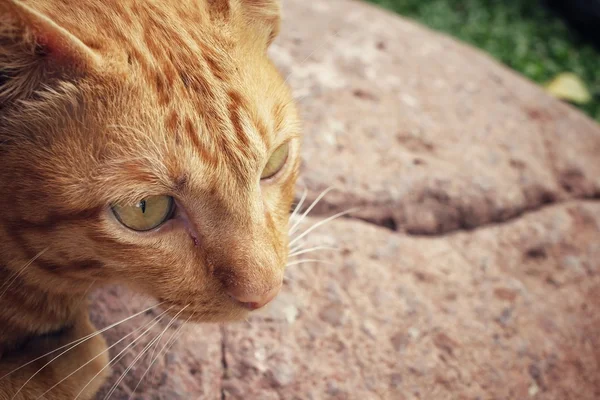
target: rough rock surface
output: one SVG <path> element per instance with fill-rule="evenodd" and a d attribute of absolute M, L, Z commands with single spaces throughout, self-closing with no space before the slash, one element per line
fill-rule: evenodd
<path fill-rule="evenodd" d="M 343 190 L 325 200 L 319 210 L 343 210 L 352 204 L 365 207 L 354 215 L 410 233 L 432 234 L 507 220 L 544 204 L 571 198 L 600 197 L 600 175 L 598 129 L 594 123 L 478 51 L 368 5 L 344 0 L 313 2 L 290 0 L 285 2 L 286 19 L 282 36 L 273 49 L 273 57 L 286 73 L 300 100 L 306 127 L 303 179 L 300 185 L 308 188 L 312 199 L 328 186 L 335 185 Z"/>
<path fill-rule="evenodd" d="M 341 249 L 338 254 L 320 258 L 334 264 L 299 265 L 290 269 L 287 296 L 279 299 L 271 308 L 280 309 L 279 318 L 253 318 L 250 326 L 228 327 L 225 333 L 227 376 L 224 386 L 227 399 L 351 399 L 491 399 L 596 399 L 600 397 L 599 273 L 600 267 L 600 204 L 576 203 L 549 207 L 508 224 L 440 238 L 419 238 L 389 233 L 386 229 L 355 221 L 335 222 L 312 236 L 309 246 L 327 242 Z M 296 320 L 287 320 L 285 308 L 297 307 Z"/>
<path fill-rule="evenodd" d="M 310 253 L 307 257 L 324 261 L 290 266 L 285 289 L 273 304 L 243 324 L 186 326 L 168 355 L 160 355 L 136 391 L 136 399 L 518 399 L 600 399 L 600 129 L 597 124 L 479 52 L 398 17 L 359 2 L 344 0 L 317 1 L 285 0 L 283 31 L 271 53 L 293 87 L 306 123 L 302 181 L 298 189 L 307 188 L 310 201 L 331 184 L 339 189 L 327 195 L 303 226 L 308 227 L 331 214 L 357 205 L 363 207 L 353 217 L 328 223 L 307 236 L 304 246 L 334 246 L 339 250 Z M 113 288 L 94 294 L 93 319 L 100 328 L 143 309 L 153 302 Z M 112 398 L 127 399 L 151 362 L 148 356 L 126 376 Z M 112 344 L 161 313 L 155 310 L 131 320 L 129 326 L 105 332 Z M 104 395 L 139 352 L 140 346 L 117 363 Z M 146 343 L 163 330 L 169 319 L 152 327 Z M 181 324 L 176 323 L 165 332 L 159 351 Z M 110 350 L 113 357 L 136 335 L 131 335 Z"/>

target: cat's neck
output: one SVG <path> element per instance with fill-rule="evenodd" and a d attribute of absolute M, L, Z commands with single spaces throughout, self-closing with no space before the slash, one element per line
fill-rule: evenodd
<path fill-rule="evenodd" d="M 52 335 L 69 327 L 78 315 L 87 308 L 87 301 L 85 294 L 77 293 L 51 293 L 39 287 L 24 282 L 24 280 L 12 271 L 0 266 L 0 323 L 0 356 L 24 345 L 28 341 L 34 338 L 47 335 Z"/>

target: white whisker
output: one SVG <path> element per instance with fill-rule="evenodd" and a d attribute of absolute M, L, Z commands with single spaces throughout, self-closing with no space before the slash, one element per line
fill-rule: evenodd
<path fill-rule="evenodd" d="M 195 312 L 183 322 L 181 326 L 174 331 L 161 350 L 155 355 L 157 357 L 151 356 L 151 361 L 148 367 L 136 385 L 130 396 L 128 400 L 132 399 L 137 389 L 143 380 L 146 375 L 160 356 L 166 354 L 180 337 L 184 327 L 195 314 Z"/>
<path fill-rule="evenodd" d="M 136 329 L 124 336 L 119 340 L 98 354 L 82 365 L 65 377 L 48 389 L 46 391 L 36 398 L 36 400 L 42 399 L 44 396 L 70 377 L 88 365 L 103 354 L 109 351 L 117 345 L 128 337 L 140 330 L 149 325 L 152 321 L 148 322 L 150 323 Z M 164 311 L 161 315 L 157 316 L 154 320 L 162 316 L 162 315 L 168 311 Z M 93 381 L 95 377 L 91 380 Z"/>
<path fill-rule="evenodd" d="M 111 388 L 107 395 L 105 396 L 104 400 L 106 400 L 110 398 L 118 386 L 123 380 L 131 369 L 136 364 L 139 359 L 145 355 L 150 348 L 158 339 L 159 339 L 157 335 L 152 341 L 148 343 L 140 353 L 134 359 Z M 177 313 L 176 316 L 185 310 L 189 305 L 189 303 Z"/>
<path fill-rule="evenodd" d="M 158 336 L 158 341 L 156 342 L 156 346 L 155 346 L 151 355 L 150 354 L 150 359 L 153 359 L 154 356 L 158 347 L 163 336 L 181 312 L 181 311 L 174 316 L 173 316 L 169 323 L 167 325 Z"/>
<path fill-rule="evenodd" d="M 327 44 L 324 40 L 323 43 L 315 48 L 314 50 L 309 53 L 309 55 L 298 64 L 297 63 L 297 67 L 303 66 L 306 61 L 308 61 L 316 52 L 324 47 Z M 293 71 L 289 73 L 284 82 L 286 85 L 289 79 L 293 74 L 295 72 Z M 340 31 L 338 30 L 333 33 L 333 38 L 337 37 Z"/>
<path fill-rule="evenodd" d="M 297 245 L 295 246 L 290 248 L 288 252 L 290 253 L 288 254 L 290 254 L 294 253 L 303 249 L 303 246 L 301 245 Z"/>
<path fill-rule="evenodd" d="M 96 279 L 92 281 L 88 287 L 84 292 L 82 295 L 81 300 L 80 298 L 79 304 L 81 304 L 85 301 L 88 294 L 93 285 L 98 281 Z"/>
<path fill-rule="evenodd" d="M 290 237 L 295 232 L 299 225 L 306 217 L 309 213 L 321 200 L 324 196 L 334 188 L 335 187 L 331 186 L 324 190 L 313 202 L 310 206 L 294 224 L 290 229 L 289 232 Z"/>
<path fill-rule="evenodd" d="M 174 307 L 171 306 L 149 322 L 141 327 L 136 329 L 132 333 L 140 330 L 146 328 L 144 332 L 137 337 L 123 349 L 111 360 L 99 371 L 94 375 L 75 397 L 74 400 L 78 399 L 79 397 L 92 382 L 107 368 L 112 364 L 114 365 L 117 362 L 122 358 L 123 358 L 127 351 L 129 350 L 142 338 L 157 324 L 161 321 L 166 313 Z"/>
<path fill-rule="evenodd" d="M 28 379 L 15 395 L 35 376 L 43 369 L 52 362 L 56 359 L 80 344 L 110 329 L 119 325 L 161 305 L 163 303 L 159 303 L 159 304 L 152 306 L 120 321 L 110 325 L 100 330 L 64 345 L 47 353 L 36 358 L 0 377 L 0 381 L 1 380 L 15 372 L 43 358 L 61 350 L 67 347 L 70 347 L 68 349 L 61 353 L 39 369 L 33 376 Z"/>
<path fill-rule="evenodd" d="M 320 250 L 337 250 L 337 248 L 333 247 L 322 246 L 318 246 L 318 247 L 309 248 L 309 249 L 300 250 L 292 252 L 287 256 L 290 257 L 294 257 L 303 254 L 309 253 Z"/>
<path fill-rule="evenodd" d="M 337 264 L 330 262 L 325 261 L 317 259 L 304 259 L 296 261 L 286 264 L 286 267 L 306 263 L 311 263 L 313 262 L 326 264 L 333 265 L 337 265 Z"/>
<path fill-rule="evenodd" d="M 149 370 L 152 365 L 159 357 L 163 356 L 168 353 L 183 333 L 183 329 L 188 323 L 195 315 L 197 313 L 193 312 L 182 324 L 171 336 L 167 341 L 168 346 L 165 350 L 158 354 L 150 366 Z M 153 376 L 153 380 L 156 375 L 156 369 Z"/>
<path fill-rule="evenodd" d="M 289 219 L 290 223 L 296 218 L 298 213 L 302 206 L 307 196 L 308 192 L 308 190 L 306 189 L 304 189 L 303 193 L 299 201 L 293 211 Z"/>
<path fill-rule="evenodd" d="M 7 281 L 3 286 L 4 286 L 2 293 L 0 293 L 0 299 L 2 298 L 4 294 L 8 291 L 9 287 L 15 282 L 25 269 L 31 265 L 42 255 L 47 251 L 48 251 L 49 247 L 46 247 L 45 249 L 41 251 L 35 256 L 30 260 L 22 267 L 17 271 L 12 274 Z"/>
<path fill-rule="evenodd" d="M 297 237 L 292 240 L 289 244 L 289 246 L 291 246 L 295 243 L 314 230 L 319 227 L 331 221 L 348 214 L 358 210 L 358 208 L 354 208 L 336 214 L 325 219 L 315 224 L 301 234 Z"/>

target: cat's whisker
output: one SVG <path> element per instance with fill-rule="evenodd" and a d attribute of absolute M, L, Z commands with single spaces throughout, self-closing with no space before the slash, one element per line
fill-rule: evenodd
<path fill-rule="evenodd" d="M 143 357 L 149 350 L 159 339 L 159 337 L 157 336 L 145 346 L 141 352 L 134 359 L 111 388 L 103 400 L 108 400 L 112 395 L 118 386 L 141 357 Z M 187 308 L 191 304 L 189 304 L 184 307 L 177 313 L 175 317 L 176 317 Z M 169 327 L 171 323 L 176 319 L 174 317 L 167 327 Z"/>
<path fill-rule="evenodd" d="M 293 211 L 289 219 L 290 223 L 297 217 L 298 213 L 306 198 L 308 193 L 308 189 L 304 189 L 303 193 L 299 201 Z"/>
<path fill-rule="evenodd" d="M 319 227 L 345 215 L 349 214 L 358 210 L 360 208 L 353 208 L 336 214 L 316 223 L 301 234 L 292 240 L 289 244 L 290 247 L 308 234 L 313 231 Z"/>
<path fill-rule="evenodd" d="M 303 246 L 301 245 L 297 245 L 295 246 L 290 248 L 288 252 L 289 254 L 294 253 L 303 249 Z"/>
<path fill-rule="evenodd" d="M 85 301 L 88 294 L 90 290 L 94 285 L 97 281 L 97 279 L 94 279 L 90 284 L 88 287 L 84 292 L 81 297 L 81 299 L 79 302 L 79 304 L 81 304 Z"/>
<path fill-rule="evenodd" d="M 197 312 L 195 311 L 183 322 L 182 327 L 188 324 L 189 321 L 194 318 Z M 152 379 L 156 376 L 156 371 L 155 369 Z M 168 350 L 167 348 L 167 352 L 163 353 L 165 354 L 170 350 L 170 346 Z M 177 337 L 176 341 L 178 339 Z"/>
<path fill-rule="evenodd" d="M 46 247 L 30 260 L 22 267 L 11 275 L 10 276 L 5 284 L 3 289 L 0 295 L 0 300 L 6 292 L 7 292 L 11 285 L 15 282 L 25 269 L 31 265 L 41 256 L 47 251 L 48 251 L 49 247 Z"/>
<path fill-rule="evenodd" d="M 137 337 L 123 349 L 111 360 L 91 378 L 88 382 L 80 391 L 74 399 L 77 400 L 89 385 L 105 370 L 110 366 L 115 364 L 122 359 L 131 348 L 140 340 L 156 325 L 161 321 L 166 313 L 174 307 L 171 306 L 149 322 L 141 327 L 133 331 L 136 332 L 142 329 L 147 328 L 144 332 Z"/>
<path fill-rule="evenodd" d="M 188 325 L 189 321 L 193 319 L 196 314 L 195 310 L 182 324 L 182 325 L 176 330 L 180 332 L 178 334 L 176 331 L 177 335 L 172 342 L 162 354 L 163 356 L 167 354 L 171 349 L 174 345 L 176 341 L 180 338 L 183 333 L 182 329 Z M 156 371 L 155 369 L 152 380 L 156 375 Z M 157 358 L 160 357 L 160 352 L 157 357 Z M 175 336 L 175 332 L 172 336 L 173 337 Z M 169 343 L 170 339 L 166 342 Z"/>
<path fill-rule="evenodd" d="M 69 348 L 54 358 L 49 362 L 38 370 L 29 380 L 30 380 L 38 373 L 53 361 L 62 355 L 84 342 L 100 334 L 149 311 L 163 304 L 165 302 L 161 302 L 122 320 L 112 324 L 100 330 L 64 345 L 55 349 L 28 362 L 0 377 L 0 381 L 6 377 L 23 368 L 41 359 L 68 347 Z M 25 386 L 24 384 L 21 389 Z"/>
<path fill-rule="evenodd" d="M 163 330 L 158 337 L 158 340 L 156 344 L 150 357 L 150 359 L 153 359 L 154 356 L 158 347 L 163 336 L 181 312 L 181 311 L 174 316 L 172 318 L 165 328 Z"/>
<path fill-rule="evenodd" d="M 264 321 L 264 317 L 254 314 L 256 315 L 251 315 L 245 318 L 246 325 L 247 323 L 249 327 L 254 328 L 255 326 L 255 324 L 253 323 L 257 322 Z"/>
<path fill-rule="evenodd" d="M 303 66 L 315 53 L 326 46 L 328 44 L 324 41 L 312 51 L 309 54 L 309 55 L 298 64 L 297 64 L 296 68 Z M 291 71 L 287 76 L 283 84 L 287 84 L 290 77 L 293 75 L 294 71 Z M 340 30 L 334 31 L 333 38 L 335 38 L 339 35 L 340 31 Z"/>
<path fill-rule="evenodd" d="M 327 193 L 334 189 L 334 187 L 330 186 L 321 193 L 312 203 L 308 208 L 289 230 L 289 235 L 291 236 L 298 228 L 300 224 L 312 210 L 322 199 Z"/>
<path fill-rule="evenodd" d="M 285 283 L 289 283 L 294 282 L 294 278 L 293 278 L 290 276 L 286 274 L 285 274 L 284 273 L 283 282 Z M 287 274 L 288 270 L 286 270 L 286 272 Z M 287 265 L 286 266 L 287 268 Z"/>
<path fill-rule="evenodd" d="M 44 396 L 62 383 L 99 357 L 113 348 L 128 337 L 137 332 L 143 329 L 149 325 L 154 321 L 158 319 L 157 323 L 161 320 L 164 314 L 168 312 L 168 309 L 162 313 L 146 324 L 132 331 L 104 350 L 98 354 L 82 365 L 48 389 L 46 391 L 36 398 L 36 400 L 42 399 Z"/>
<path fill-rule="evenodd" d="M 306 93 L 298 96 L 295 96 L 292 101 L 289 102 L 291 103 L 298 103 L 309 97 L 310 97 L 311 94 L 310 93 Z"/>
<path fill-rule="evenodd" d="M 336 265 L 338 264 L 334 263 L 317 259 L 301 259 L 303 260 L 294 261 L 287 264 L 286 263 L 286 267 L 302 264 L 307 263 L 321 263 L 331 265 Z"/>
<path fill-rule="evenodd" d="M 151 362 L 146 370 L 139 380 L 131 394 L 128 399 L 128 400 L 132 399 L 137 389 L 158 358 L 167 353 L 179 338 L 183 332 L 184 327 L 195 314 L 196 313 L 192 313 L 182 324 L 182 325 L 175 330 L 162 348 L 154 358 L 154 353 L 150 358 Z"/>
<path fill-rule="evenodd" d="M 338 249 L 334 247 L 322 246 L 318 246 L 312 248 L 301 250 L 296 251 L 289 254 L 288 257 L 294 257 L 303 254 L 314 252 L 320 250 L 336 250 Z"/>

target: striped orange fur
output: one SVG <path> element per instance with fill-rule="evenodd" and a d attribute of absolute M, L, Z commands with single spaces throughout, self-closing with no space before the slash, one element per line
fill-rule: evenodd
<path fill-rule="evenodd" d="M 93 332 L 82 297 L 92 288 L 111 283 L 123 284 L 158 299 L 173 316 L 187 306 L 178 318 L 194 317 L 195 322 L 240 320 L 250 312 L 244 300 L 267 295 L 280 286 L 288 252 L 288 217 L 299 167 L 300 132 L 297 114 L 289 89 L 266 55 L 267 48 L 279 31 L 279 1 L 269 0 L 0 0 L 0 378 L 0 399 L 33 399 L 106 347 L 99 335 L 55 362 L 27 381 L 50 357 L 46 357 L 5 377 L 9 372 L 46 351 Z M 110 208 L 115 204 L 134 204 L 150 196 L 171 196 L 176 203 L 172 218 L 149 232 L 135 232 L 120 224 Z M 72 399 L 108 361 L 100 357 L 46 395 L 53 399 Z M 290 147 L 286 162 L 275 176 L 261 180 L 261 174 L 273 152 L 285 142 Z M 79 398 L 92 398 L 106 375 L 100 374 Z"/>

